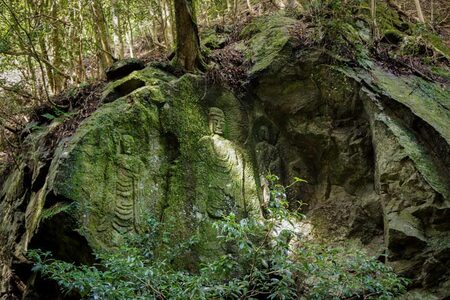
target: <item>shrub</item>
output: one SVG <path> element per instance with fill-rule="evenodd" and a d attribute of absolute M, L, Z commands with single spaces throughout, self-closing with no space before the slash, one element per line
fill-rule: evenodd
<path fill-rule="evenodd" d="M 404 292 L 407 281 L 396 276 L 390 268 L 373 258 L 368 257 L 363 251 L 345 247 L 334 247 L 304 240 L 292 230 L 303 215 L 290 212 L 287 207 L 285 187 L 275 183 L 276 178 L 271 176 L 272 188 L 272 199 L 266 220 L 243 219 L 239 220 L 232 214 L 214 224 L 220 240 L 229 251 L 215 260 L 202 265 L 199 271 L 195 273 L 175 269 L 170 263 L 172 258 L 190 249 L 196 242 L 195 237 L 162 255 L 155 256 L 154 251 L 168 237 L 162 226 L 150 218 L 146 233 L 130 239 L 115 251 L 98 252 L 99 265 L 91 266 L 78 266 L 65 262 L 52 259 L 49 253 L 31 250 L 30 255 L 35 262 L 34 270 L 56 281 L 65 291 L 77 291 L 81 296 L 96 299 L 271 299 L 295 299 L 301 297 L 308 299 L 330 299 L 365 298 L 388 299 L 397 294 Z"/>

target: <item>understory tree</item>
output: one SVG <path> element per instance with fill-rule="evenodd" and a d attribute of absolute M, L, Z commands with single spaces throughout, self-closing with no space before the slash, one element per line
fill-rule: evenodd
<path fill-rule="evenodd" d="M 203 63 L 201 55 L 200 42 L 196 16 L 195 13 L 195 0 L 174 0 L 174 5 L 176 25 L 176 51 L 175 62 L 186 70 L 190 72 L 203 68 Z"/>

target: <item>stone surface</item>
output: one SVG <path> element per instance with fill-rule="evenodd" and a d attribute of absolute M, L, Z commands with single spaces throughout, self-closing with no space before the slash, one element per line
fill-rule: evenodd
<path fill-rule="evenodd" d="M 125 59 L 119 60 L 115 62 L 109 67 L 107 69 L 105 72 L 106 74 L 107 80 L 111 81 L 120 79 L 130 74 L 131 72 L 143 69 L 145 66 L 144 62 L 138 59 L 130 58 L 129 59 Z"/>
<path fill-rule="evenodd" d="M 155 104 L 143 104 L 140 97 L 129 96 L 103 106 L 79 127 L 74 136 L 58 149 L 56 156 L 50 168 L 50 188 L 57 197 L 63 197 L 77 202 L 80 221 L 87 237 L 92 244 L 109 245 L 119 240 L 121 235 L 130 232 L 138 232 L 146 217 L 145 213 L 155 214 L 158 200 L 164 196 L 164 166 L 167 160 L 164 143 L 159 132 L 158 110 Z"/>
<path fill-rule="evenodd" d="M 89 262 L 93 260 L 89 256 L 94 249 L 112 249 L 128 236 L 138 233 L 149 217 L 161 220 L 173 237 L 170 243 L 175 245 L 191 237 L 194 232 L 199 232 L 201 242 L 188 257 L 181 257 L 174 263 L 186 268 L 196 269 L 199 262 L 216 256 L 225 250 L 217 248 L 216 233 L 211 223 L 232 212 L 240 218 L 250 216 L 261 217 L 260 194 L 253 161 L 240 141 L 245 139 L 242 128 L 245 115 L 233 94 L 221 87 L 213 88 L 205 96 L 201 78 L 189 75 L 178 79 L 156 69 L 149 68 L 132 74 L 107 86 L 104 92 L 117 91 L 132 80 L 138 80 L 141 84 L 135 88 L 122 91 L 113 101 L 104 104 L 78 127 L 72 136 L 61 141 L 48 165 L 44 168 L 36 158 L 35 164 L 25 164 L 11 172 L 2 189 L 2 241 L 7 246 L 2 248 L 2 293 L 22 294 L 13 287 L 16 283 L 30 289 L 34 284 L 14 275 L 13 261 L 20 259 L 24 261 L 27 249 L 37 247 L 52 251 L 57 258 Z M 220 112 L 220 118 L 213 119 L 210 110 Z M 80 249 L 76 255 L 71 249 Z M 33 140 L 42 141 L 37 135 Z M 242 120 L 235 119 L 241 114 Z"/>
<path fill-rule="evenodd" d="M 252 61 L 252 66 L 249 72 L 251 76 L 266 70 L 270 66 L 278 62 L 282 63 L 285 54 L 284 50 L 290 39 L 288 32 L 289 28 L 298 22 L 291 18 L 276 16 L 271 17 L 265 17 L 257 18 L 242 31 L 242 36 L 246 36 L 250 37 L 248 42 L 249 46 L 245 54 L 248 60 Z"/>
<path fill-rule="evenodd" d="M 444 284 L 449 278 L 449 267 L 440 268 L 431 276 L 432 268 L 448 264 L 447 257 L 440 261 L 434 257 L 440 252 L 436 244 L 446 244 L 443 231 L 448 232 L 447 222 L 442 221 L 450 205 L 450 194 L 448 125 L 450 118 L 448 106 L 449 89 L 413 76 L 394 75 L 376 65 L 369 71 L 359 69 L 343 70 L 327 66 L 324 59 L 325 55 L 319 51 L 298 51 L 290 55 L 288 50 L 291 45 L 288 40 L 276 55 L 268 54 L 256 59 L 254 66 L 263 61 L 264 72 L 252 80 L 252 89 L 255 105 L 254 120 L 262 118 L 279 132 L 275 139 L 263 146 L 271 163 L 283 165 L 279 174 L 286 186 L 297 176 L 308 180 L 308 184 L 290 191 L 289 196 L 294 208 L 296 199 L 307 203 L 308 216 L 315 227 L 316 234 L 332 239 L 341 240 L 356 237 L 377 254 L 388 254 L 388 259 L 398 271 L 412 278 L 417 286 L 424 287 L 433 294 L 445 298 L 448 294 Z M 263 170 L 268 167 L 258 146 L 260 142 L 256 139 L 256 156 Z M 259 34 L 269 36 L 273 34 L 269 28 Z M 253 130 L 257 132 L 260 125 L 255 121 Z M 250 47 L 257 41 L 249 39 Z M 265 59 L 272 61 L 267 66 Z"/>
<path fill-rule="evenodd" d="M 103 105 L 79 126 L 72 136 L 61 141 L 54 154 L 45 151 L 44 137 L 56 123 L 29 136 L 23 162 L 11 170 L 0 189 L 0 260 L 1 266 L 0 297 L 20 297 L 30 287 L 30 268 L 24 255 L 29 248 L 37 247 L 53 251 L 57 257 L 92 264 L 92 249 L 112 249 L 126 237 L 139 233 L 146 218 L 153 217 L 162 222 L 172 236 L 169 247 L 188 239 L 195 233 L 200 233 L 200 241 L 189 254 L 175 260 L 173 265 L 195 271 L 199 264 L 226 251 L 219 247 L 212 223 L 229 213 L 260 218 L 264 207 L 270 200 L 265 174 L 275 174 L 286 187 L 298 177 L 306 179 L 309 183 L 294 186 L 287 191 L 291 208 L 299 208 L 298 200 L 303 201 L 313 235 L 331 241 L 357 239 L 375 255 L 384 255 L 398 272 L 413 279 L 414 289 L 403 299 L 442 299 L 449 296 L 450 276 L 450 183 L 449 120 L 448 91 L 413 76 L 394 75 L 378 66 L 365 70 L 330 66 L 323 51 L 315 49 L 294 49 L 289 30 L 298 21 L 284 17 L 257 18 L 243 33 L 245 41 L 241 43 L 252 66 L 249 71 L 251 81 L 247 95 L 241 99 L 222 86 L 206 85 L 202 77 L 188 74 L 178 78 L 161 70 L 150 67 L 129 73 L 125 77 L 109 83 L 103 94 Z M 80 249 L 77 254 L 69 249 Z"/>

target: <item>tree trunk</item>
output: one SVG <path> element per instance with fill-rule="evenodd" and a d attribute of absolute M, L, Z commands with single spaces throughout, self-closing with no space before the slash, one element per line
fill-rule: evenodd
<path fill-rule="evenodd" d="M 159 1 L 159 12 L 161 29 L 164 41 L 165 44 L 167 45 L 171 44 L 169 43 L 169 39 L 167 33 L 167 24 L 166 22 L 167 18 L 165 12 L 165 5 L 163 1 Z"/>
<path fill-rule="evenodd" d="M 129 53 L 130 57 L 134 58 L 134 48 L 133 50 L 134 42 L 133 29 L 131 21 L 130 15 L 128 12 L 126 17 L 127 19 L 128 29 L 127 38 L 129 50 Z"/>
<path fill-rule="evenodd" d="M 233 8 L 232 14 L 232 18 L 233 22 L 236 22 L 237 18 L 238 18 L 239 6 L 238 0 L 233 0 L 233 5 L 232 10 Z"/>
<path fill-rule="evenodd" d="M 431 5 L 430 3 L 431 8 L 430 11 L 431 9 L 430 14 L 430 21 L 432 28 L 434 25 L 434 0 L 431 0 Z"/>
<path fill-rule="evenodd" d="M 200 42 L 193 4 L 193 0 L 174 0 L 176 27 L 176 33 L 177 39 L 175 63 L 179 65 L 189 72 L 194 72 L 199 69 L 203 69 L 203 64 L 200 51 Z"/>
<path fill-rule="evenodd" d="M 226 12 L 227 14 L 231 13 L 231 5 L 230 0 L 226 0 Z"/>
<path fill-rule="evenodd" d="M 169 14 L 170 20 L 169 20 L 171 32 L 172 40 L 172 44 L 170 45 L 166 45 L 167 47 L 171 47 L 175 44 L 176 34 L 176 23 L 174 14 L 174 10 L 172 6 L 170 1 L 168 2 L 169 8 Z"/>
<path fill-rule="evenodd" d="M 32 83 L 32 91 L 33 97 L 37 99 L 39 95 L 39 91 L 38 89 L 39 85 L 37 79 L 35 69 L 34 67 L 30 56 L 27 56 L 26 60 L 27 60 L 28 71 L 29 71 Z"/>
<path fill-rule="evenodd" d="M 83 39 L 82 39 L 84 19 L 83 14 L 83 5 L 82 0 L 78 0 L 77 8 L 78 8 L 80 12 L 78 18 L 75 14 L 74 18 L 75 22 L 73 23 L 79 22 L 77 27 L 78 31 L 74 36 L 75 54 L 77 61 L 77 66 L 76 71 L 77 81 L 82 82 L 86 80 L 86 72 L 83 59 L 84 59 L 83 52 L 84 48 Z"/>
<path fill-rule="evenodd" d="M 372 36 L 373 40 L 377 40 L 378 38 L 378 28 L 376 20 L 376 0 L 370 0 L 370 5 L 372 24 Z"/>
<path fill-rule="evenodd" d="M 96 38 L 100 52 L 99 55 L 102 71 L 105 71 L 107 67 L 113 63 L 113 58 L 111 52 L 108 30 L 102 7 L 98 0 L 93 0 L 91 3 L 92 14 L 93 18 L 93 25 L 95 32 Z"/>
<path fill-rule="evenodd" d="M 254 13 L 253 12 L 253 8 L 250 0 L 246 0 L 247 6 L 249 10 L 250 14 Z"/>
<path fill-rule="evenodd" d="M 157 20 L 158 16 L 157 15 L 154 11 L 152 6 L 149 6 L 149 12 L 150 16 L 151 26 L 149 26 L 149 30 L 152 41 L 153 45 L 157 45 L 161 42 L 158 39 L 157 31 L 158 33 L 157 24 Z"/>
<path fill-rule="evenodd" d="M 117 58 L 123 58 L 124 54 L 122 50 L 123 50 L 123 46 L 122 48 L 123 43 L 120 30 L 120 23 L 118 11 L 118 7 L 117 0 L 112 0 L 111 3 L 111 13 L 113 32 L 113 36 L 114 56 Z"/>
<path fill-rule="evenodd" d="M 51 36 L 51 44 L 53 52 L 53 64 L 57 69 L 61 69 L 62 63 L 62 56 L 61 52 L 62 48 L 59 27 L 62 25 L 58 22 L 55 21 L 58 20 L 58 5 L 56 1 L 52 2 L 51 9 L 51 15 L 54 21 Z M 53 85 L 55 95 L 64 89 L 64 83 L 65 79 L 59 74 L 56 71 L 53 75 L 53 81 L 54 79 Z"/>
<path fill-rule="evenodd" d="M 168 40 L 166 45 L 169 47 L 173 44 L 173 33 L 171 21 L 172 20 L 171 11 L 171 6 L 169 2 L 170 1 L 164 1 L 165 19 L 166 24 L 165 25 L 166 30 L 167 34 L 167 38 Z"/>
<path fill-rule="evenodd" d="M 417 8 L 418 17 L 420 22 L 425 23 L 425 21 L 422 9 L 420 4 L 420 0 L 415 0 L 416 10 Z"/>
<path fill-rule="evenodd" d="M 36 57 L 37 60 L 44 58 L 42 59 L 49 61 L 48 51 L 46 45 L 48 44 L 45 40 L 44 36 L 40 35 L 38 39 L 41 54 L 42 58 Z M 54 80 L 53 71 L 51 67 L 47 64 L 45 64 L 45 71 L 46 73 L 42 75 L 47 77 L 51 92 L 55 92 L 55 84 Z"/>

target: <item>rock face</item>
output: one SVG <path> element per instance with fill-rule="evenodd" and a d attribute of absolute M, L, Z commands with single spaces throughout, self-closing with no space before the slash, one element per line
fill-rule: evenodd
<path fill-rule="evenodd" d="M 105 90 L 105 95 L 113 94 L 121 88 L 124 95 L 106 103 L 80 125 L 71 137 L 60 142 L 48 163 L 34 167 L 30 162 L 12 171 L 4 185 L 2 195 L 2 244 L 8 246 L 2 248 L 2 294 L 10 296 L 40 292 L 34 286 L 35 278 L 17 273 L 16 262 L 29 269 L 24 255 L 30 247 L 52 251 L 56 257 L 87 263 L 93 263 L 92 249 L 111 249 L 129 235 L 138 234 L 149 217 L 159 220 L 172 231 L 174 245 L 190 237 L 195 232 L 200 232 L 201 243 L 190 256 L 174 262 L 185 268 L 195 269 L 200 261 L 216 256 L 224 250 L 217 247 L 216 234 L 212 222 L 232 212 L 240 218 L 249 216 L 262 217 L 259 192 L 254 165 L 248 150 L 243 146 L 245 113 L 235 95 L 221 87 L 211 88 L 205 96 L 202 78 L 193 76 L 185 76 L 179 79 L 156 69 L 148 68 L 112 83 Z M 30 135 L 31 153 L 44 144 L 40 136 Z M 40 158 L 36 158 L 36 164 L 40 164 Z M 138 80 L 143 84 L 133 85 Z"/>
<path fill-rule="evenodd" d="M 374 253 L 384 254 L 398 272 L 413 279 L 413 288 L 425 288 L 442 298 L 449 297 L 450 262 L 444 253 L 450 253 L 448 234 L 448 221 L 443 221 L 450 207 L 450 156 L 449 137 L 450 131 L 449 88 L 412 76 L 396 76 L 376 65 L 366 69 L 344 69 L 327 65 L 327 54 L 320 51 L 293 51 L 289 42 L 278 50 L 278 55 L 269 54 L 273 61 L 265 66 L 253 81 L 251 98 L 254 104 L 252 130 L 254 138 L 256 156 L 261 171 L 269 169 L 281 177 L 286 185 L 297 177 L 306 178 L 310 184 L 290 193 L 291 202 L 297 198 L 306 202 L 309 219 L 315 226 L 317 235 L 338 240 L 357 238 Z M 264 31 L 262 27 L 259 35 L 274 35 L 271 31 Z M 258 132 L 266 132 L 263 139 Z M 256 50 L 255 58 L 262 54 Z M 250 43 L 260 43 L 253 38 Z M 251 50 L 259 47 L 250 45 Z"/>
<path fill-rule="evenodd" d="M 297 176 L 308 180 L 308 184 L 293 188 L 288 196 L 294 209 L 297 199 L 307 203 L 307 213 L 317 236 L 336 240 L 357 239 L 375 254 L 385 255 L 399 272 L 414 279 L 413 287 L 444 297 L 450 296 L 450 176 L 450 122 L 449 91 L 413 76 L 395 76 L 377 66 L 368 70 L 332 67 L 326 63 L 327 55 L 319 50 L 294 50 L 287 30 L 296 20 L 281 18 L 253 24 L 245 31 L 252 36 L 247 46 L 253 65 L 249 72 L 252 79 L 247 95 L 239 99 L 227 89 L 218 85 L 206 86 L 201 76 L 187 75 L 177 78 L 165 72 L 151 67 L 135 71 L 105 88 L 102 106 L 79 126 L 72 136 L 61 141 L 52 155 L 46 152 L 43 136 L 58 123 L 54 121 L 43 131 L 28 136 L 28 150 L 22 164 L 10 170 L 0 192 L 0 261 L 2 266 L 0 284 L 0 299 L 14 299 L 33 293 L 42 297 L 42 284 L 31 272 L 25 255 L 28 248 L 40 248 L 52 251 L 57 258 L 86 263 L 93 263 L 92 249 L 111 249 L 126 236 L 138 233 L 149 216 L 159 220 L 172 231 L 175 244 L 200 231 L 201 241 L 190 257 L 181 257 L 175 263 L 184 268 L 195 269 L 198 263 L 223 252 L 217 245 L 212 222 L 232 212 L 239 217 L 262 217 L 262 207 L 267 200 L 265 174 L 276 174 L 286 186 Z M 263 41 L 271 41 L 270 47 L 261 47 Z"/>
<path fill-rule="evenodd" d="M 107 79 L 111 81 L 120 79 L 128 75 L 132 72 L 138 70 L 144 69 L 145 68 L 145 64 L 141 61 L 137 59 L 129 58 L 131 59 L 125 59 L 114 62 L 106 71 L 106 75 Z"/>

